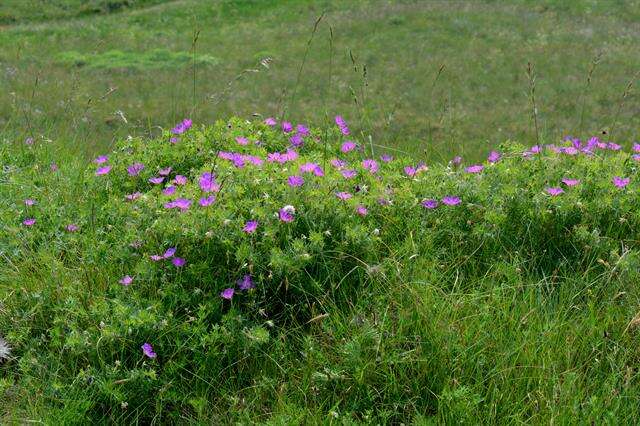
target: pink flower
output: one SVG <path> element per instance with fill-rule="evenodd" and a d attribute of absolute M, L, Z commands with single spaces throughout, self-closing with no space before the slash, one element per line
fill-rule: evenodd
<path fill-rule="evenodd" d="M 393 159 L 392 155 L 384 154 L 381 156 L 381 160 L 386 163 L 391 162 Z"/>
<path fill-rule="evenodd" d="M 187 183 L 187 179 L 185 176 L 181 175 L 176 175 L 174 179 L 174 183 L 177 185 L 184 185 Z"/>
<path fill-rule="evenodd" d="M 495 151 L 491 151 L 488 157 L 488 162 L 490 163 L 494 163 L 498 162 L 501 158 L 501 154 L 499 152 Z"/>
<path fill-rule="evenodd" d="M 208 172 L 204 172 L 200 177 L 199 182 L 200 189 L 204 192 L 217 192 L 220 190 L 220 186 L 216 182 L 215 177 L 216 176 Z"/>
<path fill-rule="evenodd" d="M 125 276 L 118 282 L 124 286 L 128 286 L 133 282 L 133 278 L 131 276 L 127 275 Z"/>
<path fill-rule="evenodd" d="M 308 128 L 303 124 L 298 124 L 296 127 L 296 129 L 297 133 L 303 136 L 309 136 L 310 133 Z"/>
<path fill-rule="evenodd" d="M 484 166 L 477 164 L 479 165 L 473 165 L 466 168 L 465 171 L 468 173 L 473 173 L 471 174 L 480 173 L 484 168 Z"/>
<path fill-rule="evenodd" d="M 461 203 L 461 199 L 459 197 L 455 196 L 446 196 L 441 199 L 442 203 L 449 206 L 453 206 L 457 205 Z"/>
<path fill-rule="evenodd" d="M 201 199 L 199 201 L 200 206 L 205 207 L 212 205 L 215 201 L 216 199 L 215 195 L 209 195 L 211 196 L 199 198 Z"/>
<path fill-rule="evenodd" d="M 237 280 L 237 284 L 239 289 L 243 291 L 249 290 L 250 289 L 255 288 L 255 285 L 252 280 L 250 275 L 246 274 L 242 278 Z"/>
<path fill-rule="evenodd" d="M 356 146 L 355 142 L 351 141 L 345 141 L 342 145 L 340 150 L 344 153 L 347 153 L 355 149 L 357 147 Z"/>
<path fill-rule="evenodd" d="M 416 173 L 416 169 L 414 167 L 410 166 L 406 166 L 405 168 L 404 166 L 404 172 L 407 176 L 412 177 L 414 177 Z"/>
<path fill-rule="evenodd" d="M 75 224 L 68 224 L 65 229 L 69 232 L 75 232 L 79 230 L 79 227 Z"/>
<path fill-rule="evenodd" d="M 557 196 L 565 192 L 564 191 L 562 188 L 558 187 L 549 187 L 545 189 L 547 193 L 552 196 Z"/>
<path fill-rule="evenodd" d="M 282 123 L 282 128 L 283 132 L 288 133 L 292 131 L 293 129 L 292 123 L 285 121 L 283 122 Z"/>
<path fill-rule="evenodd" d="M 125 195 L 125 199 L 128 201 L 133 201 L 139 198 L 142 194 L 140 192 L 136 192 L 134 193 Z"/>
<path fill-rule="evenodd" d="M 240 145 L 247 146 L 249 142 L 247 138 L 239 136 L 235 138 L 236 142 Z"/>
<path fill-rule="evenodd" d="M 171 167 L 167 167 L 167 168 L 160 169 L 158 173 L 161 176 L 167 176 L 171 173 L 172 169 Z"/>
<path fill-rule="evenodd" d="M 277 121 L 272 117 L 268 117 L 270 118 L 266 118 L 264 121 L 265 124 L 272 127 L 276 125 L 277 123 Z"/>
<path fill-rule="evenodd" d="M 149 182 L 155 185 L 160 184 L 164 181 L 164 177 L 160 177 L 162 176 L 158 177 L 154 177 L 148 179 Z"/>
<path fill-rule="evenodd" d="M 258 221 L 254 220 L 249 220 L 251 221 L 246 222 L 245 227 L 244 225 L 243 231 L 248 234 L 252 234 L 253 233 L 257 230 L 258 226 Z"/>
<path fill-rule="evenodd" d="M 295 147 L 299 147 L 303 145 L 305 143 L 301 134 L 297 133 L 298 134 L 295 134 L 289 138 L 291 144 Z"/>
<path fill-rule="evenodd" d="M 167 187 L 162 190 L 162 194 L 168 196 L 174 194 L 176 190 L 176 187 L 172 185 Z"/>
<path fill-rule="evenodd" d="M 421 202 L 421 204 L 422 206 L 427 209 L 435 209 L 438 205 L 438 201 L 434 199 L 426 199 Z"/>
<path fill-rule="evenodd" d="M 234 288 L 225 288 L 220 294 L 221 297 L 226 300 L 231 300 L 233 297 L 235 292 Z"/>
<path fill-rule="evenodd" d="M 108 160 L 108 156 L 102 155 L 100 156 L 98 156 L 94 161 L 94 163 L 99 164 L 103 164 L 107 162 Z"/>
<path fill-rule="evenodd" d="M 370 173 L 375 174 L 379 170 L 379 166 L 377 162 L 375 160 L 371 159 L 366 159 L 362 161 L 362 167 L 370 172 Z"/>
<path fill-rule="evenodd" d="M 33 226 L 36 222 L 36 219 L 34 218 L 28 218 L 22 221 L 23 225 L 29 227 Z"/>
<path fill-rule="evenodd" d="M 350 131 L 345 121 L 342 116 L 338 115 L 335 118 L 335 122 L 336 124 L 339 128 L 342 134 L 346 136 L 350 134 Z"/>
<path fill-rule="evenodd" d="M 358 205 L 356 208 L 356 213 L 361 216 L 365 216 L 368 214 L 368 210 L 365 206 L 361 205 Z"/>
<path fill-rule="evenodd" d="M 35 200 L 31 199 L 27 199 L 23 201 L 26 206 L 33 206 L 38 203 Z"/>
<path fill-rule="evenodd" d="M 570 187 L 578 185 L 581 181 L 577 179 L 566 178 L 562 178 L 561 182 Z"/>
<path fill-rule="evenodd" d="M 347 192 L 337 192 L 336 195 L 339 199 L 343 200 L 347 200 L 351 198 L 352 198 L 352 194 L 351 194 Z"/>
<path fill-rule="evenodd" d="M 623 188 L 629 184 L 630 182 L 630 178 L 624 178 L 617 176 L 616 175 L 613 179 L 613 182 L 615 186 L 619 188 Z"/>
<path fill-rule="evenodd" d="M 111 169 L 111 166 L 105 166 L 97 169 L 95 173 L 96 176 L 100 176 L 105 175 L 109 173 Z"/>
<path fill-rule="evenodd" d="M 127 171 L 130 176 L 135 176 L 139 174 L 144 168 L 144 164 L 137 162 L 127 168 Z"/>
<path fill-rule="evenodd" d="M 315 163 L 310 162 L 304 164 L 300 166 L 300 172 L 303 173 L 312 173 L 317 176 L 321 177 L 325 175 L 322 169 L 319 165 Z"/>
<path fill-rule="evenodd" d="M 141 347 L 144 355 L 152 359 L 157 357 L 157 355 L 154 351 L 152 345 L 148 343 L 144 343 Z"/>
<path fill-rule="evenodd" d="M 356 170 L 347 169 L 341 171 L 342 176 L 347 179 L 350 179 L 356 176 L 357 173 Z"/>
<path fill-rule="evenodd" d="M 460 165 L 462 161 L 462 157 L 458 156 L 455 156 L 451 161 L 451 163 L 455 166 L 456 166 Z"/>
<path fill-rule="evenodd" d="M 164 204 L 164 209 L 178 208 L 183 211 L 188 210 L 191 204 L 191 200 L 180 198 L 173 201 Z"/>
<path fill-rule="evenodd" d="M 294 220 L 294 216 L 295 210 L 292 206 L 288 205 L 279 210 L 279 219 L 284 222 L 289 223 L 293 221 Z"/>
<path fill-rule="evenodd" d="M 304 178 L 301 176 L 297 175 L 293 175 L 288 177 L 287 182 L 290 187 L 299 187 L 303 185 L 304 183 Z"/>

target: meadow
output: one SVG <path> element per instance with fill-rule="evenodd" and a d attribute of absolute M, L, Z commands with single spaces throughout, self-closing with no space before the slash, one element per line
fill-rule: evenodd
<path fill-rule="evenodd" d="M 0 130 L 0 424 L 93 424 L 633 424 L 639 416 L 640 250 L 638 107 L 636 90 L 638 2 L 499 2 L 339 1 L 67 0 L 48 2 L 9 0 L 0 5 Z"/>

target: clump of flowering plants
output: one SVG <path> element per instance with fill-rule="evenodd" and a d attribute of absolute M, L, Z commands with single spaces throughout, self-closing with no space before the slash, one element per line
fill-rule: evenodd
<path fill-rule="evenodd" d="M 21 282 L 40 273 L 52 280 L 36 298 L 25 285 L 6 302 L 17 324 L 5 337 L 17 356 L 40 356 L 29 343 L 40 338 L 74 367 L 51 380 L 60 381 L 49 397 L 77 400 L 85 391 L 92 395 L 83 412 L 99 417 L 124 403 L 145 419 L 155 418 L 158 397 L 166 405 L 189 407 L 205 396 L 221 397 L 225 386 L 212 391 L 210 384 L 230 375 L 249 388 L 262 371 L 252 360 L 263 357 L 273 328 L 313 323 L 318 307 L 329 303 L 348 308 L 366 287 L 394 276 L 431 278 L 443 288 L 486 276 L 496 265 L 522 262 L 524 273 L 537 278 L 577 270 L 598 274 L 612 258 L 638 249 L 640 221 L 636 154 L 596 139 L 530 147 L 507 143 L 483 160 L 467 164 L 459 156 L 449 164 L 427 164 L 407 158 L 366 151 L 340 116 L 331 130 L 324 132 L 270 118 L 256 123 L 235 119 L 204 127 L 185 120 L 156 139 L 132 138 L 120 141 L 113 152 L 95 157 L 80 176 L 47 166 L 53 161 L 31 146 L 27 156 L 16 158 L 7 150 L 2 152 L 4 162 L 21 166 L 4 170 L 5 178 L 16 184 L 2 192 L 3 252 L 14 266 L 4 273 L 3 281 Z M 22 374 L 36 374 L 26 362 Z M 3 337 L 10 321 L 3 319 Z"/>

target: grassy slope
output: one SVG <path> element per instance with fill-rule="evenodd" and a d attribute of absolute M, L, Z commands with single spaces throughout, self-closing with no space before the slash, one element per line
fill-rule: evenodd
<path fill-rule="evenodd" d="M 4 26 L 0 32 L 1 63 L 0 126 L 20 137 L 41 134 L 92 151 L 109 145 L 115 137 L 147 133 L 157 125 L 166 126 L 185 114 L 206 122 L 223 115 L 280 114 L 285 106 L 289 117 L 323 123 L 326 111 L 340 111 L 376 142 L 412 152 L 429 151 L 428 161 L 461 152 L 475 157 L 507 138 L 530 141 L 535 139 L 527 92 L 526 63 L 531 60 L 537 73 L 536 93 L 541 134 L 552 138 L 569 133 L 593 133 L 614 128 L 616 140 L 628 140 L 638 126 L 637 97 L 632 91 L 620 109 L 620 99 L 626 85 L 640 66 L 634 47 L 640 43 L 636 2 L 562 2 L 445 2 L 361 0 L 357 1 L 270 1 L 228 0 L 217 2 L 182 0 L 109 15 Z M 218 59 L 218 65 L 197 67 L 195 100 L 192 69 L 169 60 L 164 68 L 155 64 L 147 69 L 104 69 L 88 66 L 79 68 L 60 61 L 60 54 L 101 55 L 124 67 L 138 53 L 160 48 L 179 53 L 190 51 L 194 30 L 200 30 L 197 51 Z M 312 44 L 298 87 L 295 83 L 313 23 L 323 10 L 327 12 Z M 588 67 L 599 52 L 602 56 L 589 88 L 585 89 Z M 264 57 L 274 58 L 268 70 L 257 64 Z M 333 29 L 333 62 L 329 50 L 329 24 Z M 237 81 L 236 77 L 245 69 L 261 70 L 245 74 Z M 126 125 L 116 112 L 121 110 L 129 121 Z M 357 60 L 357 72 L 350 59 L 349 50 Z M 368 68 L 364 93 L 363 64 Z M 445 69 L 435 82 L 441 64 Z M 579 125 L 584 103 L 583 126 Z"/>
<path fill-rule="evenodd" d="M 401 170 L 413 161 L 401 158 L 381 166 L 378 180 L 359 165 L 361 153 L 340 154 L 336 132 L 328 132 L 329 155 L 348 159 L 359 174 L 349 182 L 328 164 L 323 178 L 306 175 L 306 185 L 295 190 L 284 185 L 285 177 L 307 160 L 322 162 L 325 150 L 308 139 L 301 158 L 292 165 L 237 168 L 212 156 L 219 148 L 263 155 L 288 143 L 282 133 L 236 121 L 189 133 L 175 146 L 166 139 L 121 141 L 108 162 L 114 166 L 109 176 L 94 177 L 95 164 L 85 167 L 76 158 L 58 159 L 45 143 L 31 147 L 2 145 L 3 172 L 0 196 L 3 256 L 10 266 L 0 271 L 0 330 L 14 346 L 16 359 L 3 365 L 0 383 L 7 423 L 46 418 L 56 424 L 72 423 L 79 418 L 127 424 L 136 421 L 221 423 L 267 421 L 272 424 L 349 423 L 506 423 L 630 423 L 639 416 L 638 328 L 629 325 L 640 304 L 638 230 L 640 225 L 637 166 L 628 153 L 597 150 L 596 155 L 561 155 L 548 151 L 527 161 L 520 154 L 522 146 L 504 146 L 503 160 L 474 176 L 439 164 L 409 180 Z M 178 192 L 190 198 L 201 196 L 196 183 L 201 171 L 215 170 L 224 187 L 213 206 L 176 214 L 161 207 L 166 200 L 146 179 L 168 164 L 192 182 Z M 222 303 L 217 293 L 249 270 L 259 285 L 254 293 L 236 295 L 233 305 Z M 182 270 L 149 261 L 148 255 L 175 244 L 188 265 Z M 419 206 L 421 198 L 460 194 L 464 203 L 431 211 Z M 543 191 L 564 176 L 579 178 L 582 182 L 556 198 Z M 296 220 L 289 226 L 273 218 L 274 211 L 287 202 L 297 206 Z M 339 190 L 352 191 L 357 182 L 363 190 L 345 203 L 326 194 Z M 260 220 L 260 231 L 251 237 L 239 231 L 248 217 Z M 138 160 L 147 165 L 140 177 L 128 177 L 124 167 Z M 159 359 L 147 360 L 140 353 L 140 343 L 152 341 Z M 236 145 L 238 134 L 263 141 L 266 148 Z M 630 176 L 627 189 L 613 187 L 612 176 Z M 138 190 L 145 194 L 134 203 L 123 202 L 123 194 Z M 365 203 L 371 211 L 364 218 L 353 214 L 356 203 Z M 134 274 L 134 283 L 125 289 L 117 282 L 125 274 Z M 72 220 L 80 226 L 79 233 L 65 233 L 62 228 Z M 32 229 L 19 225 L 29 215 L 39 220 Z M 393 205 L 383 207 L 375 201 L 380 195 L 393 199 Z M 47 171 L 52 158 L 60 162 L 60 172 Z M 36 207 L 23 207 L 28 196 L 38 200 Z"/>

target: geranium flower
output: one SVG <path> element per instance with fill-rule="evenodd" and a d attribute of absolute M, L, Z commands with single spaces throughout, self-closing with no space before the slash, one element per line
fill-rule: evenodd
<path fill-rule="evenodd" d="M 178 257 L 174 257 L 172 260 L 172 264 L 177 267 L 182 267 L 186 264 L 186 260 L 183 258 Z"/>
<path fill-rule="evenodd" d="M 305 143 L 301 134 L 297 133 L 298 134 L 295 134 L 289 138 L 290 143 L 295 147 L 299 147 L 303 145 Z"/>
<path fill-rule="evenodd" d="M 155 177 L 149 178 L 149 180 L 148 181 L 153 184 L 160 184 L 164 181 L 164 177 L 158 176 L 160 177 Z"/>
<path fill-rule="evenodd" d="M 235 292 L 234 288 L 225 288 L 220 294 L 221 297 L 226 300 L 231 300 L 233 297 Z"/>
<path fill-rule="evenodd" d="M 94 161 L 94 163 L 99 164 L 103 164 L 107 162 L 108 160 L 108 156 L 104 155 L 100 155 L 102 156 L 98 156 Z"/>
<path fill-rule="evenodd" d="M 31 199 L 25 199 L 24 202 L 25 205 L 28 206 L 33 206 L 38 203 L 35 200 Z"/>
<path fill-rule="evenodd" d="M 345 141 L 341 146 L 340 150 L 344 153 L 347 153 L 354 150 L 356 147 L 356 143 L 352 141 Z"/>
<path fill-rule="evenodd" d="M 278 123 L 277 122 L 274 117 L 269 117 L 264 120 L 264 123 L 269 126 L 274 126 Z"/>
<path fill-rule="evenodd" d="M 161 176 L 167 176 L 171 173 L 172 169 L 171 167 L 167 167 L 159 170 L 158 174 Z"/>
<path fill-rule="evenodd" d="M 243 231 L 248 234 L 254 233 L 257 230 L 258 226 L 258 221 L 256 220 L 250 220 L 249 222 L 248 220 L 243 228 Z"/>
<path fill-rule="evenodd" d="M 392 155 L 384 154 L 381 156 L 381 160 L 386 163 L 391 162 L 393 159 Z"/>
<path fill-rule="evenodd" d="M 34 218 L 28 218 L 22 221 L 23 225 L 28 227 L 32 226 L 36 223 L 36 219 Z"/>
<path fill-rule="evenodd" d="M 140 192 L 136 192 L 134 193 L 125 195 L 125 199 L 128 201 L 133 201 L 139 198 L 142 194 Z"/>
<path fill-rule="evenodd" d="M 438 205 L 438 201 L 434 199 L 426 199 L 421 202 L 421 204 L 422 206 L 427 209 L 435 209 Z"/>
<path fill-rule="evenodd" d="M 501 158 L 501 154 L 499 152 L 495 151 L 491 151 L 487 159 L 489 163 L 494 163 L 498 162 Z"/>
<path fill-rule="evenodd" d="M 484 169 L 484 166 L 477 164 L 478 165 L 473 165 L 466 168 L 465 171 L 472 174 L 479 173 Z"/>
<path fill-rule="evenodd" d="M 410 166 L 405 166 L 404 169 L 403 168 L 405 174 L 410 177 L 414 177 L 416 173 L 416 169 L 414 167 Z"/>
<path fill-rule="evenodd" d="M 351 198 L 352 198 L 352 194 L 351 194 L 347 192 L 337 192 L 336 195 L 339 199 L 343 200 L 347 200 Z"/>
<path fill-rule="evenodd" d="M 167 187 L 162 190 L 162 194 L 167 196 L 172 195 L 175 193 L 176 189 L 176 187 L 172 185 Z"/>
<path fill-rule="evenodd" d="M 152 345 L 149 343 L 144 343 L 141 347 L 144 355 L 152 359 L 157 357 L 157 355 L 154 351 Z"/>
<path fill-rule="evenodd" d="M 176 175 L 173 181 L 176 185 L 184 185 L 186 184 L 188 180 L 185 176 L 181 175 Z"/>
<path fill-rule="evenodd" d="M 166 250 L 162 257 L 164 259 L 168 259 L 174 257 L 175 253 L 176 253 L 176 249 L 175 247 L 171 247 Z"/>
<path fill-rule="evenodd" d="M 322 169 L 319 165 L 315 163 L 310 162 L 304 164 L 300 166 L 300 172 L 303 173 L 312 173 L 317 176 L 321 177 L 325 175 Z"/>
<path fill-rule="evenodd" d="M 379 169 L 379 165 L 378 164 L 375 160 L 371 159 L 366 159 L 362 161 L 362 167 L 367 170 L 371 173 L 373 174 L 377 173 Z"/>
<path fill-rule="evenodd" d="M 581 181 L 577 179 L 566 178 L 562 178 L 561 181 L 561 182 L 570 187 L 578 185 Z"/>
<path fill-rule="evenodd" d="M 565 192 L 564 191 L 562 188 L 558 187 L 549 187 L 545 189 L 548 194 L 552 196 L 557 196 Z"/>
<path fill-rule="evenodd" d="M 109 173 L 111 169 L 111 166 L 105 166 L 97 169 L 95 173 L 96 176 L 100 176 L 105 175 Z"/>
<path fill-rule="evenodd" d="M 199 198 L 201 199 L 199 201 L 200 206 L 205 207 L 206 207 L 214 203 L 216 199 L 215 195 L 209 195 L 211 196 Z"/>
<path fill-rule="evenodd" d="M 368 209 L 363 205 L 358 205 L 356 208 L 356 213 L 361 216 L 366 216 L 368 213 Z"/>
<path fill-rule="evenodd" d="M 339 159 L 332 159 L 331 161 L 330 159 L 330 164 L 334 167 L 338 169 L 340 169 L 346 166 L 347 164 L 347 162 L 343 160 Z"/>
<path fill-rule="evenodd" d="M 452 165 L 457 166 L 461 164 L 462 162 L 462 157 L 458 156 L 455 156 L 451 161 Z"/>
<path fill-rule="evenodd" d="M 457 205 L 461 203 L 461 199 L 459 197 L 455 196 L 446 196 L 441 199 L 442 203 L 449 206 L 453 206 Z"/>
<path fill-rule="evenodd" d="M 282 128 L 283 132 L 288 133 L 292 131 L 293 129 L 292 123 L 285 121 L 283 122 L 282 123 Z"/>
<path fill-rule="evenodd" d="M 65 229 L 69 232 L 75 232 L 79 230 L 79 229 L 78 225 L 74 224 L 68 224 Z"/>
<path fill-rule="evenodd" d="M 630 181 L 630 178 L 624 178 L 617 176 L 616 175 L 613 179 L 613 183 L 616 187 L 621 188 L 622 188 L 628 185 Z"/>
<path fill-rule="evenodd" d="M 245 275 L 241 278 L 237 280 L 237 284 L 239 289 L 243 291 L 249 290 L 250 289 L 255 288 L 255 285 L 252 280 L 250 275 L 246 274 L 248 275 Z"/>
<path fill-rule="evenodd" d="M 288 177 L 287 182 L 290 187 L 299 187 L 303 185 L 304 183 L 304 178 L 301 176 L 297 175 L 293 175 Z"/>
<path fill-rule="evenodd" d="M 181 209 L 183 211 L 187 210 L 190 206 L 191 204 L 191 200 L 187 199 L 180 198 L 173 201 L 164 204 L 165 209 L 177 208 Z"/>
<path fill-rule="evenodd" d="M 345 169 L 340 172 L 343 177 L 347 179 L 350 179 L 356 176 L 357 173 L 356 170 L 349 169 Z"/>
<path fill-rule="evenodd" d="M 178 135 L 182 134 L 191 128 L 192 124 L 192 120 L 188 119 L 184 119 L 182 122 L 177 124 L 171 131 L 174 135 Z"/>
<path fill-rule="evenodd" d="M 130 176 L 135 176 L 139 174 L 144 168 L 144 164 L 137 162 L 127 168 L 127 171 Z"/>
<path fill-rule="evenodd" d="M 341 132 L 345 136 L 350 134 L 350 131 L 345 121 L 342 116 L 338 115 L 335 118 L 335 122 L 336 124 L 339 128 Z"/>
<path fill-rule="evenodd" d="M 294 219 L 295 208 L 292 206 L 288 205 L 279 210 L 279 219 L 284 222 L 288 223 L 293 221 Z"/>
<path fill-rule="evenodd" d="M 235 138 L 236 142 L 240 145 L 244 146 L 248 145 L 249 141 L 246 137 L 239 136 Z"/>
<path fill-rule="evenodd" d="M 133 282 L 133 278 L 131 276 L 127 275 L 125 276 L 118 282 L 124 286 L 128 286 Z"/>
<path fill-rule="evenodd" d="M 204 172 L 200 177 L 199 182 L 200 189 L 204 192 L 217 192 L 220 190 L 220 186 L 216 182 L 215 177 L 216 176 L 208 172 Z"/>

